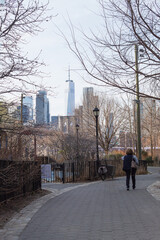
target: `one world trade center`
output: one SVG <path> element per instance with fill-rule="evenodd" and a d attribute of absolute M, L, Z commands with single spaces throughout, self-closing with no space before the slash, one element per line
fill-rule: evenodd
<path fill-rule="evenodd" d="M 67 85 L 66 89 L 67 101 L 67 110 L 66 115 L 68 116 L 72 116 L 74 115 L 75 107 L 75 86 L 73 80 L 70 80 L 70 70 L 69 68 L 68 80 L 66 80 Z"/>

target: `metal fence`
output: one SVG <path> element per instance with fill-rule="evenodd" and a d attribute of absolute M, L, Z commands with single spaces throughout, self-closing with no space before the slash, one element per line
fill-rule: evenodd
<path fill-rule="evenodd" d="M 64 163 L 63 166 L 63 183 L 70 182 L 85 181 L 89 180 L 93 180 L 97 179 L 97 165 L 96 161 L 80 161 L 82 162 Z"/>
<path fill-rule="evenodd" d="M 54 165 L 56 164 L 42 164 L 41 167 L 41 176 L 42 182 L 62 182 L 64 183 L 69 182 L 73 182 L 87 180 L 93 180 L 96 178 L 97 174 L 96 166 L 97 166 L 95 161 L 86 161 L 80 162 L 69 162 L 61 164 L 57 166 Z"/>
<path fill-rule="evenodd" d="M 20 195 L 24 195 L 28 192 L 31 192 L 36 190 L 41 189 L 41 176 L 40 165 L 38 162 L 32 161 L 16 161 L 0 160 L 0 202 L 7 200 Z"/>
<path fill-rule="evenodd" d="M 70 182 L 87 181 L 98 180 L 97 169 L 97 161 L 91 161 L 69 162 L 57 165 L 55 164 L 41 164 L 36 161 L 16 161 L 0 160 L 0 202 L 4 201 L 11 198 L 21 195 L 25 195 L 27 192 L 31 192 L 37 190 L 41 188 L 41 180 L 44 182 L 61 182 L 65 183 Z M 107 173 L 107 177 L 121 176 L 125 174 L 122 170 L 122 160 L 117 160 L 103 160 L 103 164 L 106 164 L 108 172 Z M 147 161 L 141 161 L 137 173 L 139 174 L 143 174 L 147 172 Z"/>
<path fill-rule="evenodd" d="M 78 162 L 70 162 L 64 163 L 58 166 L 54 164 L 45 164 L 41 165 L 41 174 L 42 182 L 61 182 L 65 183 L 70 182 L 87 181 L 91 180 L 89 181 L 97 180 L 99 177 L 97 173 L 97 162 L 95 161 L 82 161 Z M 121 159 L 117 160 L 113 159 L 115 160 L 103 160 L 103 164 L 105 164 L 107 168 L 107 177 L 113 179 L 114 176 L 122 176 L 124 175 L 124 171 L 122 169 L 122 165 L 123 163 Z M 142 173 L 146 173 L 147 169 L 147 165 L 145 161 L 141 161 L 137 173 L 140 174 Z"/>

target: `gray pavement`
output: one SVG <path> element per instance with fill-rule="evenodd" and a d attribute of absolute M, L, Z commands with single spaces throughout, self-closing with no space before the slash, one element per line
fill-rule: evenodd
<path fill-rule="evenodd" d="M 5 227 L 4 231 L 0 231 L 0 239 L 9 240 L 93 240 L 101 240 L 105 239 L 110 240 L 119 240 L 123 239 L 136 240 L 160 240 L 160 201 L 156 200 L 153 196 L 155 192 L 152 193 L 153 187 L 150 187 L 149 192 L 147 191 L 147 187 L 160 180 L 159 168 L 150 168 L 151 173 L 153 174 L 137 176 L 137 186 L 136 190 L 126 191 L 124 177 L 114 179 L 114 180 L 101 181 L 88 184 L 49 184 L 42 186 L 46 189 L 50 189 L 52 193 L 33 203 L 24 210 L 19 218 L 15 219 Z M 3 239 L 1 237 L 3 233 Z"/>

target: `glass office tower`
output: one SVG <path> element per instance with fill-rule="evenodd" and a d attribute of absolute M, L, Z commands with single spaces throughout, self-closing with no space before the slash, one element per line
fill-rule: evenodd
<path fill-rule="evenodd" d="M 38 91 L 38 92 L 36 96 L 36 124 L 41 125 L 50 123 L 48 122 L 49 120 L 49 101 L 47 97 L 47 92 L 45 90 L 42 90 Z"/>
<path fill-rule="evenodd" d="M 23 111 L 25 111 L 26 115 L 26 117 L 25 117 L 27 121 L 33 121 L 33 100 L 32 96 L 25 96 L 23 99 Z"/>

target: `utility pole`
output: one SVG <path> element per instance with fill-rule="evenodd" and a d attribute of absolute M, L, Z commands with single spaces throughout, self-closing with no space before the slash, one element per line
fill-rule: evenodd
<path fill-rule="evenodd" d="M 141 160 L 141 127 L 140 112 L 140 105 L 139 90 L 139 82 L 138 69 L 139 71 L 138 66 L 138 46 L 139 45 L 135 44 L 135 62 L 136 78 L 136 95 L 137 111 L 137 145 L 138 155 L 138 159 Z"/>

